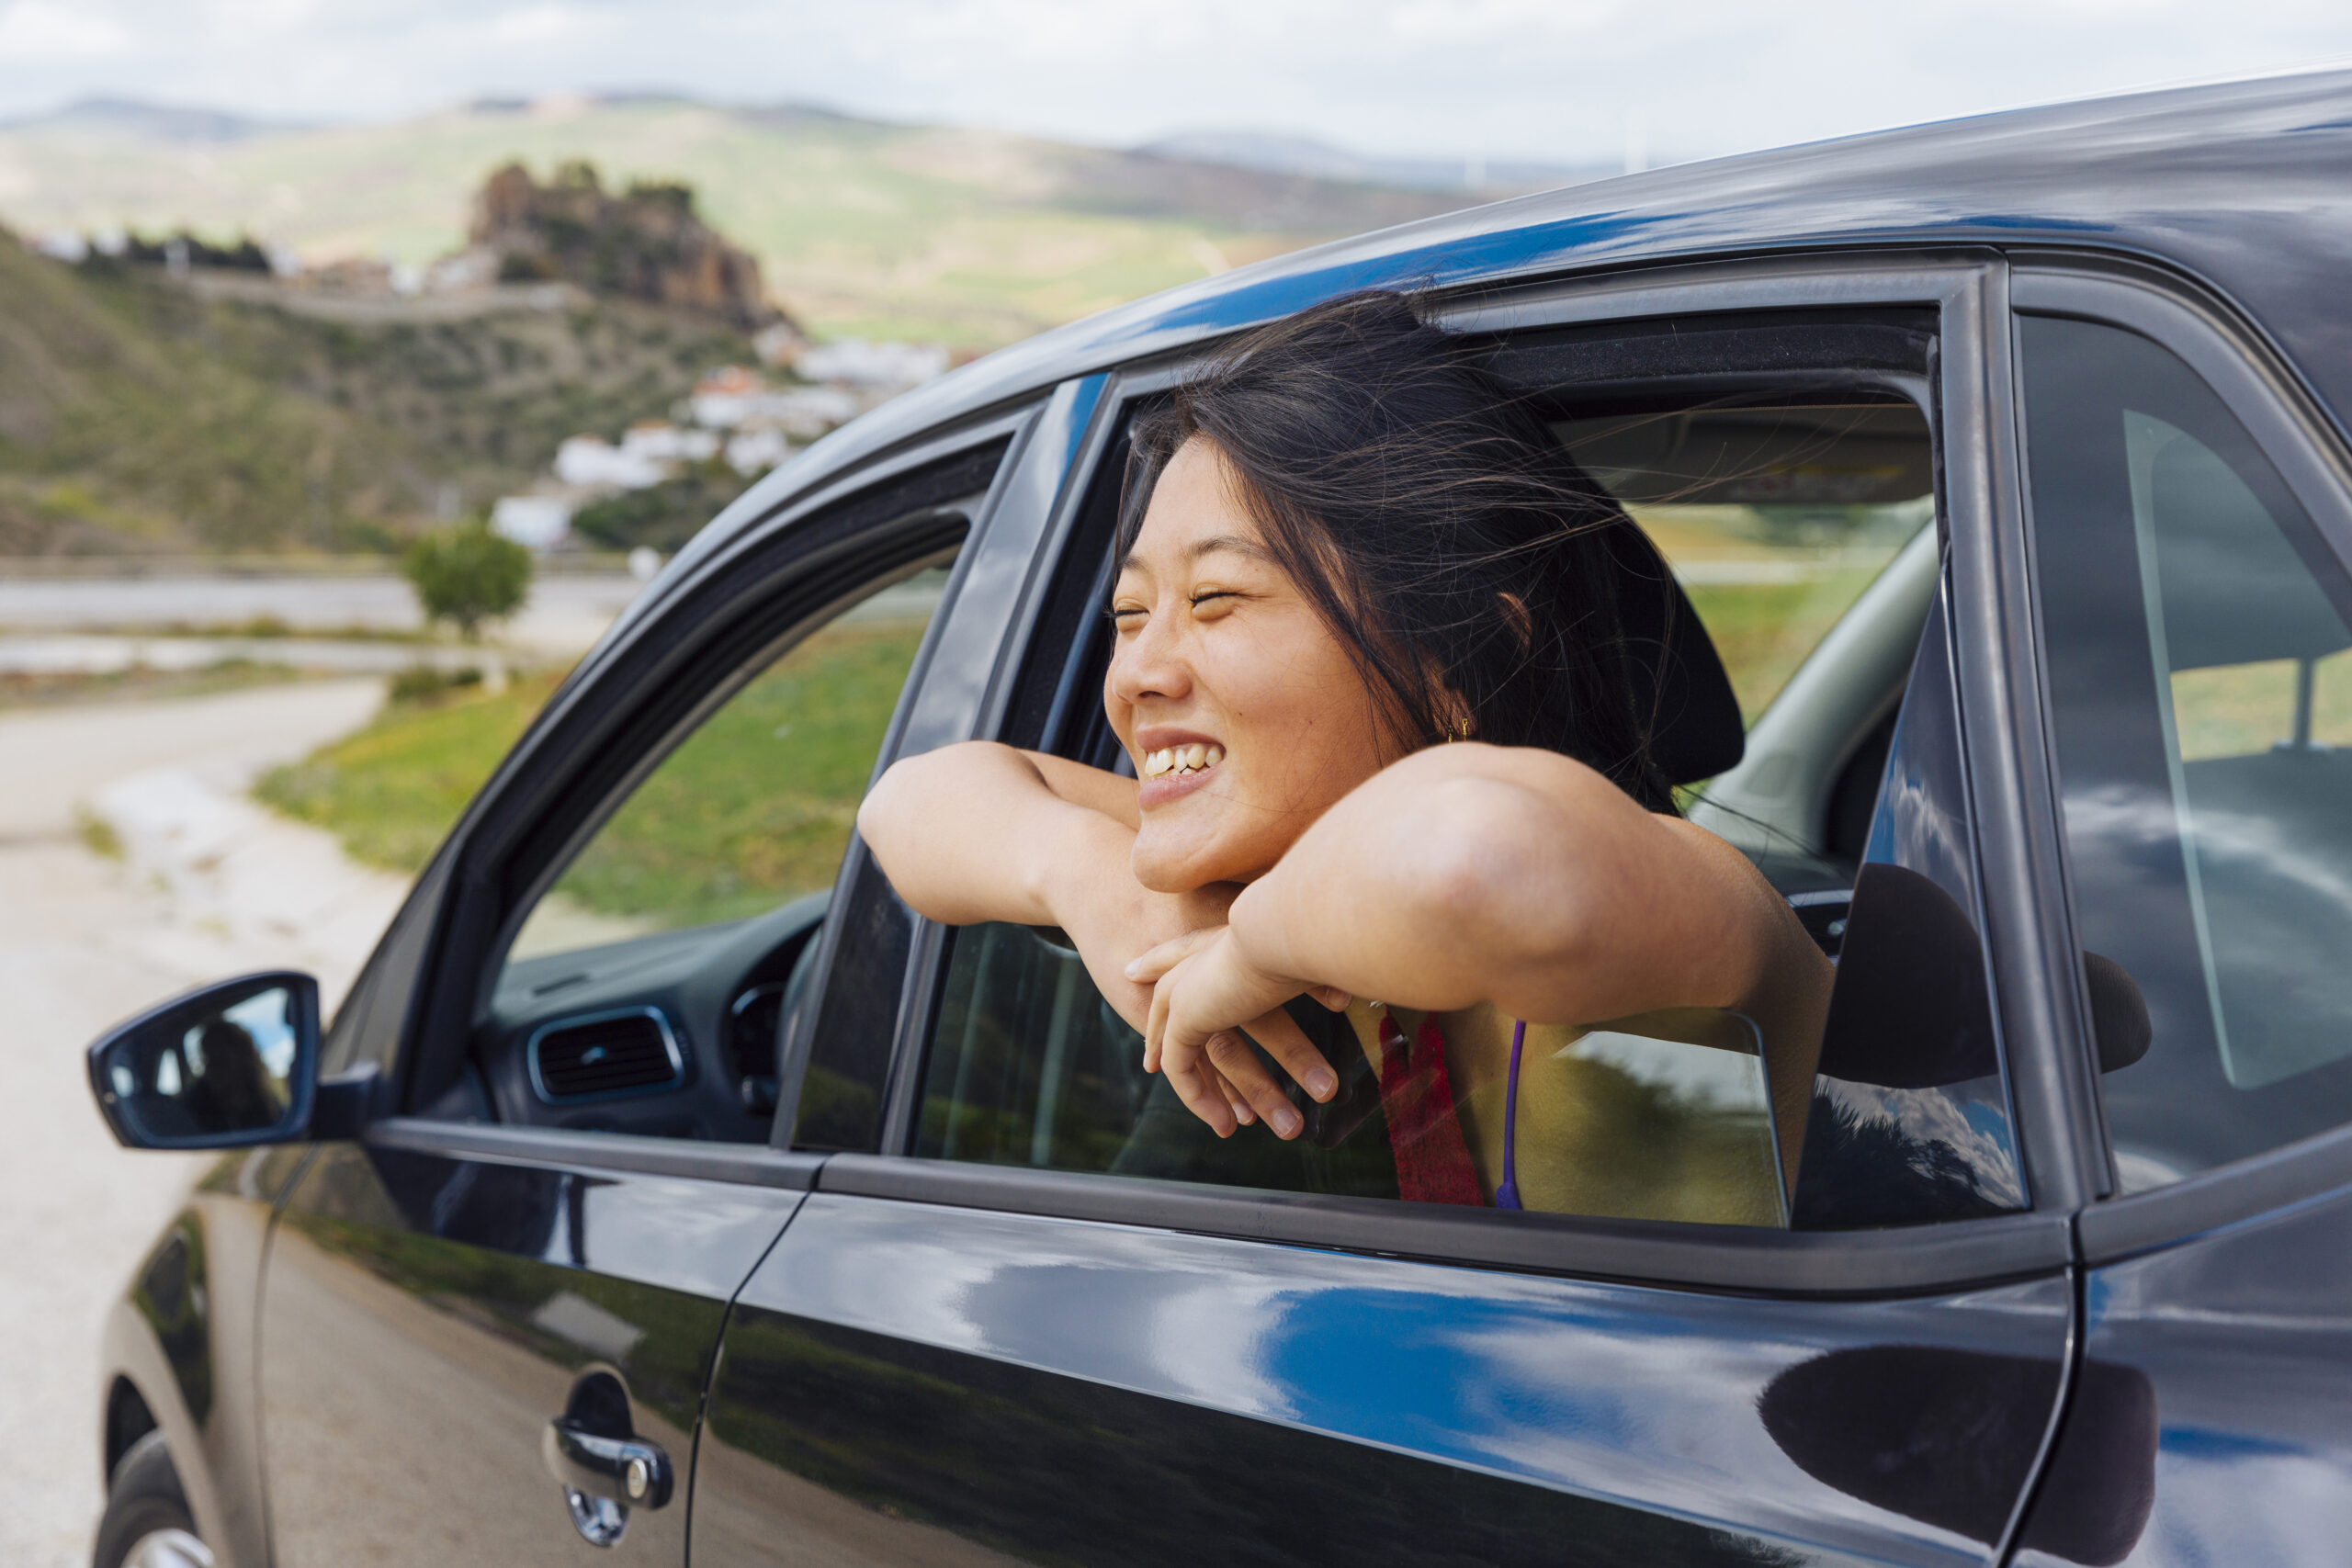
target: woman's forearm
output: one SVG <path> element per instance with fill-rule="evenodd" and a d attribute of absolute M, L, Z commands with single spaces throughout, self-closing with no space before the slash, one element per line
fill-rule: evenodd
<path fill-rule="evenodd" d="M 860 832 L 901 898 L 920 914 L 953 926 L 994 921 L 1063 928 L 1077 944 L 1091 977 L 1122 1015 L 1140 1025 L 1150 994 L 1126 978 L 1123 968 L 1137 952 L 1221 919 L 1236 889 L 1219 885 L 1178 897 L 1149 892 L 1135 881 L 1130 866 L 1135 832 L 1097 805 L 1117 806 L 1119 785 L 1132 806 L 1133 781 L 993 743 L 975 742 L 948 747 L 895 763 L 869 793 L 859 813 Z"/>
<path fill-rule="evenodd" d="M 956 926 L 997 919 L 1026 924 L 1056 924 L 1047 898 L 1052 849 L 1081 817 L 1097 816 L 1056 795 L 1032 761 L 1014 749 L 984 741 L 952 746 L 898 761 L 883 774 L 859 808 L 858 829 L 901 898 L 923 916 Z"/>
<path fill-rule="evenodd" d="M 1488 1001 L 1533 1022 L 1589 1023 L 1669 1006 L 1737 1006 L 1759 986 L 1775 945 L 1774 899 L 1736 852 L 1689 825 L 1646 812 L 1598 773 L 1555 753 L 1464 745 L 1424 750 L 1387 770 L 1332 807 L 1230 911 L 1240 954 L 1253 966 L 1415 1008 L 1446 1010 Z"/>

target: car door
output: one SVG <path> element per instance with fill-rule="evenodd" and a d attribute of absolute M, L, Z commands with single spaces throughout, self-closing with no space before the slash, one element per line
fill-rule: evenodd
<path fill-rule="evenodd" d="M 1796 1187 L 1776 1218 L 1744 1226 L 1639 1215 L 1474 1213 L 1399 1202 L 1358 1121 L 1259 1155 L 1142 1150 L 1151 1100 L 1126 1032 L 1052 934 L 994 927 L 916 932 L 881 1115 L 854 1128 L 797 1117 L 797 1143 L 830 1151 L 811 1194 L 737 1299 L 713 1384 L 695 1483 L 694 1550 L 701 1564 L 1102 1562 L 1993 1562 L 2006 1548 L 2058 1407 L 2072 1317 L 2066 1182 L 2050 1169 L 2010 1105 L 2036 1055 L 2034 973 L 1991 979 L 1984 929 L 2027 919 L 2030 894 L 1982 875 L 2016 830 L 2001 795 L 2009 734 L 1960 702 L 1969 661 L 2003 659 L 1976 628 L 2017 521 L 1985 433 L 2004 417 L 2006 343 L 1981 329 L 2004 277 L 1993 265 L 1768 268 L 1478 302 L 1452 321 L 1495 343 L 1498 372 L 1559 400 L 1555 427 L 1579 454 L 1626 450 L 1671 384 L 1752 387 L 1755 403 L 1685 405 L 1716 451 L 1840 410 L 1842 438 L 1863 442 L 1899 405 L 1933 454 L 1857 463 L 1887 482 L 1934 473 L 1941 523 L 1888 544 L 1843 631 L 1796 631 L 1809 591 L 1764 635 L 1705 585 L 1788 582 L 1768 561 L 1680 570 L 1703 617 L 1764 649 L 1730 682 L 1806 693 L 1793 716 L 1758 721 L 1725 795 L 1769 830 L 1753 849 L 1845 959 Z M 1102 595 L 1122 419 L 1176 372 L 1123 375 L 1064 492 L 1035 634 L 1004 661 L 980 730 L 1107 765 L 1085 614 Z M 1818 649 L 1764 672 L 1783 631 Z M 1715 1102 L 1635 1077 L 1692 1117 Z M 1620 465 L 1632 496 L 1648 458 Z"/>
<path fill-rule="evenodd" d="M 2292 379 L 2203 302 L 2158 279 L 2083 275 L 2052 267 L 2020 279 L 2018 337 L 2049 687 L 2083 966 L 2077 976 L 2099 1066 L 2111 1194 L 2080 1217 L 2086 1278 L 2084 1354 L 2051 1472 L 2022 1540 L 2021 1563 L 2317 1563 L 2341 1561 L 2352 1514 L 2352 513 L 2338 436 L 2285 393 Z"/>
<path fill-rule="evenodd" d="M 397 923 L 344 1032 L 346 1055 L 370 1052 L 408 1110 L 319 1148 L 284 1202 L 268 1257 L 257 1343 L 275 1562 L 278 1564 L 552 1562 L 597 1545 L 628 1561 L 684 1562 L 690 1466 L 710 1361 L 729 1301 L 801 1201 L 815 1161 L 770 1149 L 779 1030 L 820 948 L 855 949 L 823 926 L 855 805 L 888 740 L 908 677 L 940 644 L 940 604 L 956 602 L 987 549 L 967 544 L 1027 415 L 988 423 L 842 482 L 709 557 L 568 687 L 468 817 L 419 892 L 440 905 Z"/>

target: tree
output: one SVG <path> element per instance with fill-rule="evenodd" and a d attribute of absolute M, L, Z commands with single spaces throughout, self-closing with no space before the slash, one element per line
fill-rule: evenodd
<path fill-rule="evenodd" d="M 532 559 L 526 547 L 492 532 L 485 518 L 475 517 L 421 536 L 404 553 L 401 568 L 413 585 L 427 621 L 446 620 L 455 625 L 465 640 L 475 641 L 482 620 L 503 618 L 520 607 L 526 598 L 532 573 Z"/>

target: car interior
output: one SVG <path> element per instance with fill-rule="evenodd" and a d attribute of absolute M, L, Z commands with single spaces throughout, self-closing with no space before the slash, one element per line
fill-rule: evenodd
<path fill-rule="evenodd" d="M 1937 583 L 1934 444 L 1923 411 L 1932 332 L 1917 315 L 1687 323 L 1679 333 L 1580 329 L 1497 341 L 1491 362 L 1498 375 L 1535 401 L 1568 452 L 1633 518 L 1617 552 L 1630 581 L 1666 586 L 1626 609 L 1627 634 L 1660 683 L 1655 748 L 1688 795 L 1689 814 L 1750 853 L 1834 955 L 1902 690 Z M 499 974 L 468 1073 L 424 1114 L 673 1137 L 764 1144 L 771 1136 L 784 1030 L 808 983 L 829 895 L 817 889 L 742 917 L 511 956 Z M 1118 490 L 1115 460 L 1102 462 L 1065 548 L 1087 568 L 1063 571 L 1035 646 L 1058 654 L 1024 676 L 1009 738 L 1132 773 L 1092 696 L 1109 645 L 1083 607 L 1098 601 Z M 1102 1009 L 1098 998 L 1063 996 L 1061 1010 Z M 1022 939 L 1069 958 L 1046 932 Z"/>

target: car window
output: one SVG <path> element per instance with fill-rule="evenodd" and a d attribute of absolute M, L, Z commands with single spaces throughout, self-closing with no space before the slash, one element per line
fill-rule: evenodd
<path fill-rule="evenodd" d="M 2031 498 L 2075 905 L 2119 1183 L 2138 1191 L 2352 1120 L 2352 590 L 2340 565 L 2238 419 L 2177 357 L 2147 338 L 2093 322 L 2029 317 L 2020 323 Z"/>
<path fill-rule="evenodd" d="M 739 919 L 831 886 L 891 714 L 945 581 L 946 568 L 936 565 L 878 589 L 805 637 L 741 686 L 679 744 L 607 818 L 534 906 L 510 949 L 509 963 L 685 928 Z"/>
<path fill-rule="evenodd" d="M 1816 1224 L 1887 1224 L 2002 1211 L 2024 1201 L 1993 1040 L 1981 1029 L 1952 1063 L 1908 1061 L 1904 1077 L 1873 1061 L 1888 1008 L 1849 1010 L 1840 1081 L 1776 1086 L 1754 1025 L 1732 1013 L 1690 1009 L 1591 1029 L 1530 1029 L 1521 1054 L 1515 1176 L 1526 1207 L 1575 1213 L 1775 1226 Z M 1254 1126 L 1219 1141 L 1141 1066 L 1141 1039 L 1099 994 L 1060 932 L 988 924 L 952 932 L 920 1084 L 911 1150 L 928 1157 L 1362 1197 L 1430 1198 L 1402 1145 L 1417 1134 L 1397 1120 L 1427 1058 L 1423 1019 L 1360 1000 L 1341 1016 L 1300 999 L 1289 1010 L 1332 1066 L 1341 1089 L 1325 1106 L 1295 1096 L 1306 1132 L 1286 1143 Z M 1932 530 L 1934 464 L 1928 425 L 1916 406 L 1862 397 L 1558 418 L 1552 428 L 1657 544 L 1722 657 L 1743 719 L 1753 725 L 1839 619 Z M 1843 860 L 1811 853 L 1795 886 L 1838 890 L 1812 923 L 1828 947 L 1843 936 L 1843 895 L 1863 860 L 1905 861 L 1909 840 L 1866 855 L 1865 840 L 1935 575 L 1930 554 L 1918 588 L 1870 601 L 1894 624 L 1874 665 L 1853 672 L 1867 695 L 1827 734 L 1816 772 L 1854 771 L 1862 799 Z M 1951 994 L 1988 1021 L 1969 867 L 1943 875 L 1939 907 L 1968 908 L 1947 944 Z M 1506 1083 L 1452 1082 L 1447 1102 L 1474 1152 L 1502 1142 Z M 1098 715 L 1073 714 L 1069 755 L 1126 771 Z M 1798 1185 L 1800 1151 L 1831 1179 L 1884 1187 L 1878 1201 L 1845 1202 Z M 1950 722 L 1916 726 L 1915 751 L 1953 750 L 1928 771 L 1956 778 L 1956 735 Z M 1102 668 L 1077 654 L 1069 673 L 1038 678 L 1041 688 L 1092 694 Z M 1102 583 L 1100 558 L 1085 555 L 1064 569 L 1070 583 Z M 1499 1029 L 1507 1043 L 1510 1021 L 1451 1015 L 1443 1029 Z M 1909 961 L 1898 941 L 1869 964 L 1877 975 Z M 1950 706 L 1949 671 L 1939 671 L 1938 700 Z M 1881 1180 L 1894 1165 L 1918 1179 Z"/>
<path fill-rule="evenodd" d="M 1563 421 L 1555 429 L 1595 480 L 1620 501 L 1661 552 L 1704 623 L 1751 728 L 1833 626 L 1914 536 L 1933 522 L 1933 455 L 1925 418 L 1907 402 L 1823 402 L 1794 405 L 1708 407 Z"/>

